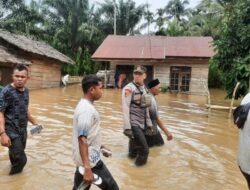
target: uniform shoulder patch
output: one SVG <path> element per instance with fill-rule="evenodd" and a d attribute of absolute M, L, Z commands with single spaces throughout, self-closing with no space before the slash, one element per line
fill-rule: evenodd
<path fill-rule="evenodd" d="M 125 97 L 127 97 L 131 95 L 132 94 L 132 90 L 130 88 L 126 88 L 125 90 L 124 88 L 125 93 Z"/>

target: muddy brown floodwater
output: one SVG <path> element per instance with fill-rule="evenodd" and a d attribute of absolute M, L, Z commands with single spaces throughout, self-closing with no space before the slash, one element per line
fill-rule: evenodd
<path fill-rule="evenodd" d="M 238 132 L 231 119 L 227 119 L 227 111 L 212 110 L 209 115 L 205 105 L 207 97 L 181 94 L 160 94 L 157 98 L 159 104 L 160 114 L 162 119 L 174 136 L 174 140 L 167 142 L 164 135 L 165 144 L 164 146 L 151 149 L 147 165 L 140 168 L 135 167 L 133 160 L 127 159 L 127 144 L 128 140 L 122 133 L 121 91 L 112 89 L 110 90 L 105 90 L 102 99 L 95 104 L 101 116 L 102 137 L 103 143 L 109 146 L 112 150 L 113 154 L 111 158 L 104 158 L 105 163 L 110 170 L 119 185 L 121 190 L 247 190 L 247 186 L 237 166 Z M 26 152 L 27 152 L 28 162 L 24 170 L 21 174 L 9 177 L 8 175 L 10 164 L 8 158 L 8 150 L 0 146 L 0 190 L 68 190 L 72 189 L 74 171 L 75 169 L 71 156 L 71 148 L 72 118 L 74 109 L 82 94 L 80 85 L 73 85 L 65 88 L 56 88 L 30 91 L 30 107 L 31 111 L 38 121 L 46 127 L 40 134 L 28 137 Z M 212 100 L 213 104 L 229 105 L 229 101 L 224 100 L 225 92 L 218 90 L 211 90 Z M 90 189 L 97 189 L 95 186 Z"/>

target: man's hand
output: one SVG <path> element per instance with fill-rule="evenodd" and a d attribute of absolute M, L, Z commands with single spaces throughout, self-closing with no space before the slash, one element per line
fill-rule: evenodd
<path fill-rule="evenodd" d="M 172 133 L 168 132 L 166 135 L 167 137 L 168 142 L 169 141 L 173 139 L 173 137 Z"/>
<path fill-rule="evenodd" d="M 93 182 L 94 178 L 94 176 L 91 168 L 87 167 L 89 168 L 85 168 L 85 174 L 84 172 L 83 178 L 84 182 L 88 183 L 86 184 L 91 184 Z"/>
<path fill-rule="evenodd" d="M 1 136 L 1 145 L 7 147 L 11 146 L 11 141 L 9 137 L 6 133 L 3 133 Z"/>
<path fill-rule="evenodd" d="M 125 135 L 130 138 L 133 138 L 133 133 L 131 129 L 126 129 L 123 131 L 124 135 Z"/>
<path fill-rule="evenodd" d="M 111 157 L 112 155 L 112 153 L 110 149 L 105 146 L 102 146 L 101 151 L 103 155 L 103 156 L 107 157 Z"/>

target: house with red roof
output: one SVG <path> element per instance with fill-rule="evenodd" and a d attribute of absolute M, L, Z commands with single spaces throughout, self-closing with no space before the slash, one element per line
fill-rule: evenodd
<path fill-rule="evenodd" d="M 103 42 L 92 56 L 92 59 L 96 61 L 105 61 L 110 63 L 110 69 L 120 74 L 125 74 L 130 82 L 133 77 L 133 68 L 137 65 L 144 65 L 147 69 L 147 77 L 145 84 L 152 79 L 157 78 L 161 81 L 161 86 L 166 88 L 173 92 L 183 92 L 193 94 L 205 94 L 204 82 L 206 86 L 208 81 L 209 59 L 215 54 L 212 45 L 213 39 L 210 37 L 178 37 L 156 36 L 129 36 L 109 35 Z"/>

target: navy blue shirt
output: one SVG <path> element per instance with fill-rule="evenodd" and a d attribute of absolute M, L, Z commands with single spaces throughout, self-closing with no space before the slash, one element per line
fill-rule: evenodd
<path fill-rule="evenodd" d="M 3 88 L 1 93 L 0 94 L 0 112 L 3 112 L 5 120 L 5 130 L 9 137 L 11 138 L 15 138 L 21 135 L 27 131 L 28 117 L 29 92 L 27 88 L 24 89 L 24 91 L 20 91 L 10 85 L 7 85 L 7 86 Z"/>

